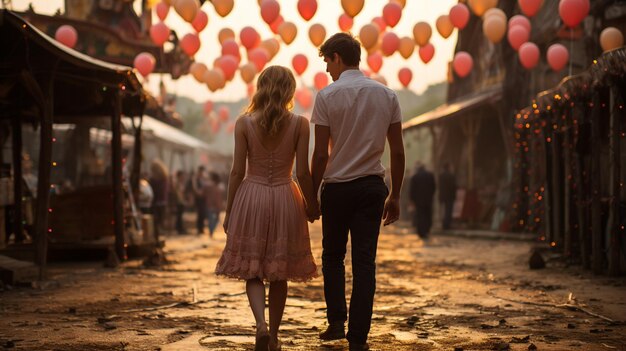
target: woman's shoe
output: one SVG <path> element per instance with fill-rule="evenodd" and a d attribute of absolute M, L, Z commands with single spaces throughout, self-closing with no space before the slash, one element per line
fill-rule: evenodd
<path fill-rule="evenodd" d="M 270 337 L 269 333 L 266 328 L 265 330 L 257 330 L 256 338 L 255 342 L 255 346 L 254 350 L 257 351 L 268 351 L 269 347 Z"/>
<path fill-rule="evenodd" d="M 269 351 L 281 351 L 282 349 L 282 345 L 281 341 L 277 339 L 275 342 L 270 342 L 269 347 Z"/>

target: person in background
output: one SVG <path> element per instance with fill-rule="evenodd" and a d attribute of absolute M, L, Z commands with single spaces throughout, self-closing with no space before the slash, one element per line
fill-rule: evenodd
<path fill-rule="evenodd" d="M 433 174 L 425 168 L 424 164 L 418 164 L 416 172 L 411 179 L 410 184 L 410 197 L 415 209 L 413 222 L 416 229 L 417 233 L 422 240 L 429 240 L 430 230 L 432 225 L 433 207 L 433 200 L 436 187 L 435 179 Z"/>
<path fill-rule="evenodd" d="M 220 213 L 223 209 L 223 192 L 220 183 L 220 178 L 218 174 L 214 172 L 210 172 L 208 181 L 206 183 L 203 189 L 203 195 L 206 200 L 206 216 L 208 220 L 209 235 L 212 239 L 215 230 L 219 222 L 219 217 Z"/>
<path fill-rule="evenodd" d="M 184 225 L 183 217 L 185 209 L 187 203 L 185 194 L 185 190 L 187 183 L 187 177 L 185 172 L 181 170 L 177 170 L 173 185 L 173 191 L 175 195 L 175 209 L 176 213 L 175 226 L 177 233 L 182 235 L 187 234 Z"/>
<path fill-rule="evenodd" d="M 442 205 L 443 211 L 442 229 L 447 231 L 451 227 L 453 207 L 456 197 L 457 186 L 455 176 L 452 172 L 450 164 L 446 162 L 442 167 L 442 171 L 439 176 L 438 184 L 439 184 L 438 194 L 439 200 Z"/>
<path fill-rule="evenodd" d="M 164 230 L 166 211 L 168 203 L 170 187 L 169 176 L 166 166 L 160 159 L 154 159 L 151 164 L 151 176 L 149 181 L 153 191 L 154 195 L 152 206 L 152 210 L 154 218 L 155 237 L 158 243 L 159 237 Z"/>
<path fill-rule="evenodd" d="M 206 218 L 206 200 L 204 196 L 203 189 L 206 182 L 206 170 L 205 166 L 201 165 L 197 169 L 195 176 L 191 181 L 191 185 L 193 192 L 196 211 L 197 216 L 196 225 L 198 235 L 202 235 L 204 233 L 204 229 Z"/>

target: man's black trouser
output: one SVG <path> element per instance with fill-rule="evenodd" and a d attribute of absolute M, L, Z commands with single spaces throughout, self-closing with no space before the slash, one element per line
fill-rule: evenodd
<path fill-rule="evenodd" d="M 353 286 L 350 304 L 347 340 L 357 343 L 365 343 L 370 329 L 376 283 L 375 275 L 377 244 L 383 210 L 388 190 L 382 178 L 377 176 L 366 176 L 349 182 L 325 184 L 321 196 L 321 203 L 323 234 L 323 247 L 322 260 L 324 280 L 324 290 L 327 307 L 327 318 L 329 323 L 344 323 L 347 319 L 347 314 L 345 291 L 345 270 L 344 261 L 348 236 L 350 231 L 353 275 Z"/>

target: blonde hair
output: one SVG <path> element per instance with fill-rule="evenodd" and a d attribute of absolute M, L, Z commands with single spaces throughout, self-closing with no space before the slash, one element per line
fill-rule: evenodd
<path fill-rule="evenodd" d="M 258 122 L 260 126 L 268 135 L 272 136 L 276 135 L 284 119 L 289 115 L 289 111 L 293 108 L 293 98 L 295 93 L 296 81 L 291 71 L 283 66 L 270 66 L 261 73 L 257 81 L 257 90 L 246 110 L 247 113 L 259 112 L 260 116 Z"/>
<path fill-rule="evenodd" d="M 152 160 L 151 165 L 151 175 L 156 179 L 163 180 L 167 180 L 169 176 L 169 173 L 165 164 L 162 160 L 161 160 L 157 158 Z"/>

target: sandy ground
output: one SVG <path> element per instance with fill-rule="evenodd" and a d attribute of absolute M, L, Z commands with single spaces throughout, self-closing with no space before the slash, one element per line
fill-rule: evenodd
<path fill-rule="evenodd" d="M 379 248 L 376 302 L 369 344 L 375 350 L 626 350 L 626 280 L 593 276 L 577 267 L 568 267 L 557 261 L 549 262 L 547 269 L 531 272 L 526 265 L 532 244 L 523 242 L 435 237 L 426 246 L 406 227 L 394 226 L 382 230 Z M 225 242 L 224 234 L 219 232 L 214 240 L 204 236 L 169 236 L 165 250 L 171 263 L 161 267 L 144 267 L 140 261 L 129 261 L 115 269 L 103 268 L 101 262 L 53 264 L 50 269 L 51 281 L 38 288 L 13 288 L 0 293 L 0 347 L 15 350 L 231 350 L 252 350 L 254 341 L 253 318 L 247 304 L 243 282 L 215 277 L 212 272 Z M 326 325 L 322 278 L 306 283 L 291 283 L 281 334 L 284 350 L 347 350 L 347 341 L 320 342 L 316 335 Z M 314 255 L 320 264 L 321 246 L 321 226 L 317 223 L 311 226 Z"/>

